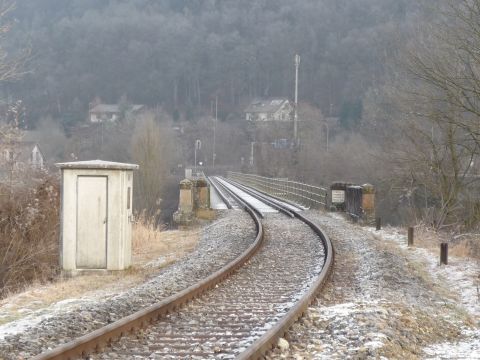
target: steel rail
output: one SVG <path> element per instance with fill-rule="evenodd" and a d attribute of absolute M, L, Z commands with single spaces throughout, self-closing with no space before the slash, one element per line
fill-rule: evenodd
<path fill-rule="evenodd" d="M 326 257 L 324 265 L 319 275 L 313 284 L 307 292 L 287 314 L 274 326 L 258 339 L 245 351 L 238 356 L 236 360 L 257 359 L 263 358 L 267 352 L 276 346 L 279 338 L 283 337 L 297 320 L 304 315 L 307 310 L 309 305 L 313 302 L 317 294 L 322 288 L 328 279 L 333 267 L 334 259 L 334 251 L 332 243 L 326 234 L 322 231 L 320 227 L 310 220 L 297 212 L 294 212 L 294 215 L 311 227 L 313 231 L 319 235 L 325 247 Z"/>
<path fill-rule="evenodd" d="M 288 213 L 287 215 L 293 218 L 294 216 L 291 209 L 282 205 L 282 203 L 287 204 L 292 207 L 296 208 L 298 210 L 303 210 L 299 204 L 296 204 L 290 201 L 279 198 L 268 193 L 268 198 L 262 195 L 261 191 L 250 187 L 250 188 L 246 186 L 235 180 L 228 179 L 222 178 L 226 181 L 233 185 L 238 187 L 247 192 L 252 196 L 263 202 L 268 202 L 266 203 L 271 204 L 278 210 L 284 213 L 284 209 L 288 209 Z M 266 196 L 267 194 L 262 193 Z"/>
<path fill-rule="evenodd" d="M 326 206 L 327 190 L 324 188 L 294 181 L 276 178 L 269 178 L 252 174 L 246 174 L 234 172 L 228 172 L 229 176 L 233 179 L 237 178 L 239 182 L 244 182 L 253 188 L 258 188 L 258 190 L 262 191 L 262 187 L 269 195 L 273 195 L 267 189 L 275 191 L 279 191 L 284 194 L 284 195 L 302 199 L 308 203 L 314 203 Z"/>
<path fill-rule="evenodd" d="M 236 184 L 231 181 L 224 178 L 220 178 L 224 181 L 240 189 L 241 190 L 246 192 L 253 197 L 265 203 L 271 207 L 279 211 L 292 218 L 294 217 L 294 214 L 288 209 L 270 200 L 271 199 L 262 198 L 256 194 L 250 191 L 247 191 L 245 187 L 243 185 L 236 183 Z"/>
<path fill-rule="evenodd" d="M 268 193 L 262 192 L 263 191 L 252 187 L 251 188 L 251 189 L 257 192 L 262 193 L 266 195 L 271 198 L 272 201 L 276 201 L 281 203 L 285 203 L 296 208 L 300 210 L 303 210 L 308 207 L 303 205 L 287 199 Z M 236 182 L 238 182 L 238 180 L 233 180 Z M 247 185 L 242 185 L 245 186 Z"/>
<path fill-rule="evenodd" d="M 231 193 L 214 177 L 210 176 L 208 179 L 219 195 L 220 197 L 225 203 L 229 209 L 233 209 L 233 206 L 230 201 L 225 194 L 227 193 L 231 196 L 233 197 Z"/>
<path fill-rule="evenodd" d="M 253 205 L 248 203 L 239 196 L 229 189 L 222 183 L 216 179 L 215 180 L 217 184 L 217 185 L 221 187 L 224 191 L 228 193 L 239 203 L 241 207 L 245 209 L 247 206 L 251 208 L 257 213 L 259 217 L 263 219 L 264 215 L 262 211 Z"/>
<path fill-rule="evenodd" d="M 324 246 L 325 254 L 325 260 L 323 268 L 315 281 L 308 291 L 302 297 L 287 313 L 279 322 L 253 343 L 250 347 L 238 356 L 236 360 L 247 360 L 263 358 L 267 352 L 277 345 L 278 339 L 284 336 L 289 329 L 299 318 L 303 316 L 308 307 L 313 301 L 316 295 L 325 284 L 332 270 L 334 261 L 334 251 L 333 244 L 323 230 L 315 223 L 297 211 L 290 210 L 297 218 L 308 225 L 320 238 Z M 266 196 L 261 197 L 266 199 Z"/>
<path fill-rule="evenodd" d="M 262 244 L 264 235 L 263 227 L 256 209 L 252 207 L 238 198 L 239 203 L 250 215 L 255 223 L 257 234 L 254 243 L 247 248 L 240 256 L 206 278 L 195 284 L 145 309 L 136 312 L 128 316 L 123 318 L 46 352 L 40 354 L 32 358 L 34 360 L 63 360 L 74 359 L 80 357 L 86 357 L 89 353 L 101 351 L 105 346 L 121 337 L 138 329 L 145 327 L 168 314 L 211 289 L 231 275 L 248 261 L 258 250 Z"/>
<path fill-rule="evenodd" d="M 222 190 L 220 190 L 219 186 L 215 179 L 211 177 L 209 177 L 207 178 L 212 187 L 215 189 L 219 196 L 225 204 L 226 205 L 228 209 L 232 209 L 232 205 L 228 199 L 227 199 Z"/>

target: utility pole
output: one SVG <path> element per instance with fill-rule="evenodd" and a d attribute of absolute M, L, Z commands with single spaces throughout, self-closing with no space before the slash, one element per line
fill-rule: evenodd
<path fill-rule="evenodd" d="M 253 141 L 251 142 L 250 159 L 250 166 L 253 166 L 254 164 L 254 148 L 255 142 Z"/>
<path fill-rule="evenodd" d="M 295 100 L 294 109 L 294 142 L 296 146 L 298 143 L 298 90 L 298 73 L 300 62 L 300 57 L 297 53 L 294 58 L 295 72 L 295 97 L 294 102 Z"/>
<path fill-rule="evenodd" d="M 197 176 L 197 150 L 200 150 L 201 148 L 201 141 L 197 139 L 195 142 L 194 157 L 194 163 L 195 161 L 194 168 L 195 176 Z"/>
<path fill-rule="evenodd" d="M 215 100 L 215 115 L 213 131 L 213 148 L 212 163 L 212 167 L 215 168 L 216 150 L 216 128 L 218 112 L 218 95 L 216 95 Z"/>
<path fill-rule="evenodd" d="M 326 150 L 328 153 L 329 147 L 329 127 L 327 122 L 324 122 L 324 125 L 326 129 Z"/>

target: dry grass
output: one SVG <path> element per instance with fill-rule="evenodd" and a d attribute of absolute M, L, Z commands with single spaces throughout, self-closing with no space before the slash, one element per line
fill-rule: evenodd
<path fill-rule="evenodd" d="M 153 218 L 148 219 L 142 213 L 137 219 L 133 226 L 132 240 L 133 254 L 133 264 L 145 264 L 161 257 L 169 260 L 169 262 L 174 261 L 194 249 L 198 241 L 199 230 L 187 230 L 183 231 L 175 230 L 166 231 L 156 226 Z"/>
<path fill-rule="evenodd" d="M 449 242 L 449 255 L 452 256 L 462 258 L 469 258 L 480 259 L 480 234 L 465 234 L 452 237 L 447 234 L 436 231 L 422 224 L 415 227 L 415 246 L 429 249 L 439 251 L 440 243 L 445 242 Z"/>
<path fill-rule="evenodd" d="M 54 278 L 58 273 L 58 241 L 59 219 L 59 187 L 56 179 L 45 177 L 20 186 L 0 186 L 0 242 L 0 298 L 6 294 L 24 287 L 33 282 L 46 282 Z"/>

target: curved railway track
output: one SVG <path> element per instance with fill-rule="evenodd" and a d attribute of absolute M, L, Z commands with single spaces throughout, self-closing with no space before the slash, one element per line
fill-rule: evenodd
<path fill-rule="evenodd" d="M 259 358 L 267 352 L 305 310 L 325 281 L 333 263 L 333 250 L 330 241 L 320 228 L 306 218 L 292 205 L 286 205 L 240 185 L 218 178 L 211 178 L 210 182 L 229 207 L 241 205 L 251 215 L 255 222 L 257 230 L 256 240 L 241 256 L 201 282 L 144 310 L 138 312 L 39 356 L 34 359 L 66 359 L 90 356 L 91 359 L 130 358 L 175 359 L 203 359 L 207 358 L 230 359 L 234 358 L 245 359 Z M 267 230 L 266 239 L 260 218 L 264 217 Z M 278 214 L 276 210 L 281 211 L 288 216 Z"/>

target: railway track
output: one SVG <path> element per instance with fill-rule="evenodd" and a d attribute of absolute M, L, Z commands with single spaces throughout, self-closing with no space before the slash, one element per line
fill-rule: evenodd
<path fill-rule="evenodd" d="M 94 359 L 125 359 L 140 358 L 163 359 L 203 359 L 207 358 L 230 359 L 236 358 L 243 359 L 257 358 L 263 355 L 287 330 L 304 311 L 326 279 L 333 262 L 333 250 L 327 236 L 314 224 L 302 216 L 298 207 L 288 205 L 221 178 L 210 178 L 211 183 L 229 207 L 240 206 L 250 213 L 256 224 L 257 234 L 255 242 L 237 259 L 203 281 L 157 304 L 39 356 L 35 359 L 63 359 L 83 357 Z"/>
<path fill-rule="evenodd" d="M 210 177 L 208 179 L 210 183 L 215 189 L 220 197 L 226 205 L 228 209 L 238 208 L 239 207 L 237 202 L 232 194 L 226 189 L 221 185 L 215 177 Z"/>

